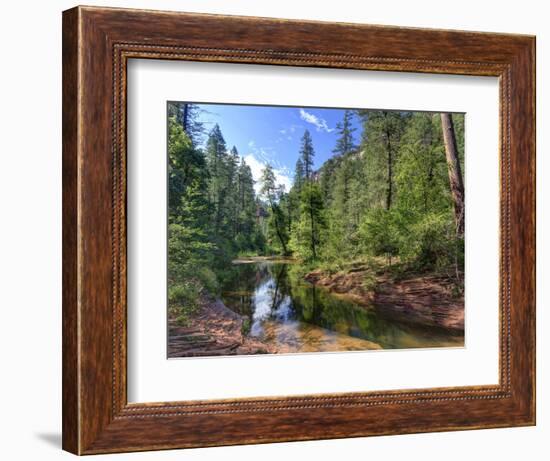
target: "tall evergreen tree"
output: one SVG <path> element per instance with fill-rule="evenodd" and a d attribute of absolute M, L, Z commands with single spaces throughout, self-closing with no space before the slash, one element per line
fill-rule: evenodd
<path fill-rule="evenodd" d="M 299 157 L 296 163 L 294 178 L 293 186 L 299 191 L 300 190 L 305 178 L 304 165 L 304 164 L 301 158 Z"/>
<path fill-rule="evenodd" d="M 375 202 L 380 202 L 385 209 L 389 210 L 392 206 L 394 199 L 395 164 L 397 160 L 401 138 L 405 124 L 410 114 L 394 111 L 365 111 L 358 112 L 363 119 L 363 148 L 366 153 L 366 160 L 367 182 L 372 182 L 374 188 L 370 190 L 371 200 Z"/>
<path fill-rule="evenodd" d="M 301 142 L 300 157 L 303 167 L 304 176 L 305 180 L 311 180 L 313 173 L 313 165 L 314 163 L 313 158 L 315 154 L 312 139 L 309 130 L 306 129 L 302 137 Z"/>
<path fill-rule="evenodd" d="M 196 104 L 183 102 L 168 102 L 168 117 L 175 117 L 176 122 L 181 126 L 195 147 L 199 145 L 204 132 L 203 124 L 199 121 L 200 111 L 199 107 Z"/>
<path fill-rule="evenodd" d="M 225 194 L 230 184 L 232 178 L 228 175 L 227 166 L 229 162 L 225 140 L 218 124 L 216 124 L 211 131 L 208 138 L 206 146 L 206 155 L 207 163 L 210 175 L 209 188 L 209 193 L 210 201 L 213 206 L 213 226 L 215 235 L 219 237 L 222 230 L 224 215 L 228 212 L 225 208 L 226 196 Z"/>
<path fill-rule="evenodd" d="M 280 204 L 281 197 L 284 193 L 284 189 L 277 185 L 274 171 L 271 165 L 267 164 L 262 172 L 261 183 L 261 193 L 266 199 L 269 205 L 271 214 L 270 217 L 270 221 L 271 227 L 276 235 L 284 254 L 288 254 L 287 244 L 288 240 L 287 226 L 285 224 L 285 216 Z"/>
<path fill-rule="evenodd" d="M 301 258 L 308 261 L 314 261 L 319 258 L 323 241 L 323 234 L 325 230 L 325 224 L 323 200 L 321 190 L 318 183 L 309 181 L 303 187 L 300 198 L 300 216 L 298 221 L 294 224 L 291 243 L 292 250 Z"/>
<path fill-rule="evenodd" d="M 236 210 L 237 222 L 237 237 L 239 250 L 250 250 L 253 246 L 256 209 L 256 202 L 254 188 L 254 182 L 250 168 L 242 158 L 238 170 L 236 185 L 237 195 L 238 198 Z"/>
<path fill-rule="evenodd" d="M 340 122 L 336 125 L 336 129 L 339 137 L 333 150 L 334 153 L 338 155 L 344 155 L 351 152 L 356 149 L 356 146 L 354 145 L 353 134 L 356 130 L 352 125 L 353 112 L 349 110 L 345 110 L 342 122 Z"/>
<path fill-rule="evenodd" d="M 225 204 L 224 223 L 226 227 L 225 231 L 228 237 L 232 239 L 236 237 L 238 231 L 239 205 L 239 194 L 238 187 L 234 187 L 238 182 L 238 170 L 240 162 L 240 157 L 235 146 L 233 146 L 226 159 L 226 183 L 223 193 L 225 197 Z"/>
<path fill-rule="evenodd" d="M 439 115 L 424 113 L 413 113 L 403 132 L 397 161 L 395 167 L 395 203 L 401 210 L 406 210 L 410 213 L 421 214 L 432 211 L 438 213 L 448 209 L 450 205 L 448 190 L 448 181 L 446 170 L 445 156 L 443 152 L 443 142 Z"/>
<path fill-rule="evenodd" d="M 183 279 L 188 279 L 199 291 L 203 283 L 200 267 L 211 260 L 215 245 L 212 241 L 209 231 L 209 224 L 210 206 L 207 193 L 208 185 L 208 175 L 205 167 L 206 163 L 202 152 L 193 148 L 191 141 L 175 118 L 169 118 L 168 142 L 168 175 L 169 179 L 168 216 L 168 250 L 169 254 L 168 275 L 171 284 L 180 286 Z"/>
<path fill-rule="evenodd" d="M 201 187 L 206 184 L 206 163 L 203 152 L 194 148 L 190 139 L 181 126 L 177 122 L 175 117 L 170 117 L 168 121 L 168 162 L 169 190 L 168 205 L 170 214 L 176 214 L 181 203 L 182 198 L 192 183 L 200 178 Z"/>

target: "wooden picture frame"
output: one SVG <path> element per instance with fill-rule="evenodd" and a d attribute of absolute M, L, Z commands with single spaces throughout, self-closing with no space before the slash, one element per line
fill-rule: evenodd
<path fill-rule="evenodd" d="M 87 7 L 76 7 L 63 13 L 63 449 L 76 454 L 85 454 L 348 437 L 535 425 L 535 37 L 516 35 L 416 29 L 380 26 Z M 498 385 L 321 395 L 142 404 L 126 403 L 126 167 L 126 62 L 134 58 L 203 61 L 490 76 L 500 78 L 500 333 L 499 359 L 500 381 Z"/>

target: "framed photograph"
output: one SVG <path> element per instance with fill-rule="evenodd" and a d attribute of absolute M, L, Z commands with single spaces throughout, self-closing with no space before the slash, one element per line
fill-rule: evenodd
<path fill-rule="evenodd" d="M 76 454 L 86 454 L 531 425 L 535 424 L 535 38 L 530 36 L 88 7 L 76 7 L 63 13 L 63 449 Z"/>

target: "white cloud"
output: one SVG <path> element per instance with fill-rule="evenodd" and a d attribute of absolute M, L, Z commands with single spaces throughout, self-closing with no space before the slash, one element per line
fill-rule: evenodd
<path fill-rule="evenodd" d="M 279 133 L 285 136 L 290 140 L 292 139 L 289 135 L 296 132 L 298 128 L 302 128 L 302 126 L 300 125 L 293 124 L 288 127 L 289 128 L 284 128 L 280 130 L 279 129 Z"/>
<path fill-rule="evenodd" d="M 335 130 L 333 128 L 329 128 L 327 122 L 323 119 L 314 115 L 314 114 L 308 112 L 303 109 L 300 109 L 300 118 L 306 122 L 311 124 L 315 126 L 318 131 L 324 131 L 329 133 Z"/>
<path fill-rule="evenodd" d="M 255 184 L 254 187 L 257 194 L 261 187 L 260 181 L 262 174 L 263 170 L 266 166 L 266 162 L 259 160 L 252 154 L 248 154 L 243 157 L 246 164 L 250 167 Z M 281 168 L 279 169 L 274 169 L 276 181 L 278 185 L 284 185 L 287 192 L 290 190 L 292 183 L 291 177 L 288 174 L 288 168 Z"/>

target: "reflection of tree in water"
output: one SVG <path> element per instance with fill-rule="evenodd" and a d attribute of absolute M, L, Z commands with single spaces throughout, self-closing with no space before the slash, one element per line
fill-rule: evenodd
<path fill-rule="evenodd" d="M 447 333 L 391 321 L 380 316 L 375 310 L 362 307 L 333 295 L 323 289 L 304 282 L 298 265 L 271 263 L 234 265 L 227 277 L 222 292 L 223 299 L 227 306 L 242 315 L 246 315 L 257 327 L 255 331 L 261 330 L 261 323 L 265 321 L 273 321 L 281 323 L 296 321 L 326 329 L 353 337 L 370 340 L 379 344 L 385 348 L 403 347 L 404 340 L 407 344 L 419 341 L 428 344 L 439 339 L 444 340 L 448 337 Z"/>
<path fill-rule="evenodd" d="M 293 306 L 287 281 L 287 265 L 283 264 L 272 265 L 269 270 L 273 278 L 272 299 L 270 318 L 284 320 L 294 317 Z"/>

